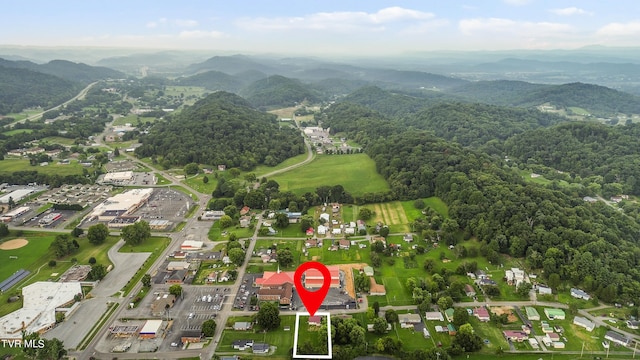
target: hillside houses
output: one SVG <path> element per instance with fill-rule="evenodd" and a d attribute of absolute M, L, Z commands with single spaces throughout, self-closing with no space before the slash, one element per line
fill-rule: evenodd
<path fill-rule="evenodd" d="M 578 299 L 589 300 L 591 299 L 590 295 L 584 291 L 580 289 L 575 288 L 571 288 L 570 291 L 571 296 Z"/>

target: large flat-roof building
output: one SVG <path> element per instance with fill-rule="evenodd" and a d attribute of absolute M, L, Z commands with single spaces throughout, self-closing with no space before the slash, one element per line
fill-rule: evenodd
<path fill-rule="evenodd" d="M 112 183 L 116 184 L 124 182 L 128 182 L 132 180 L 133 178 L 133 172 L 131 171 L 122 171 L 120 172 L 113 172 L 105 174 L 102 181 L 104 183 Z"/>
<path fill-rule="evenodd" d="M 157 320 L 147 320 L 142 328 L 139 333 L 139 337 L 144 339 L 155 338 L 158 334 L 159 333 L 163 323 L 163 320 L 159 320 L 155 319 Z"/>
<path fill-rule="evenodd" d="M 143 189 L 133 189 L 106 199 L 103 203 L 99 204 L 90 215 L 91 218 L 96 218 L 100 221 L 110 221 L 119 216 L 132 214 L 148 201 L 153 192 L 154 189 L 148 188 Z"/>
<path fill-rule="evenodd" d="M 9 199 L 16 203 L 35 191 L 34 189 L 19 189 L 11 192 L 0 197 L 0 203 L 7 204 L 9 203 Z"/>
<path fill-rule="evenodd" d="M 0 318 L 0 339 L 22 339 L 22 331 L 39 333 L 43 333 L 50 329 L 56 324 L 55 319 L 56 309 L 63 307 L 74 302 L 75 296 L 82 293 L 80 282 L 49 282 L 41 281 L 22 287 L 23 307 Z"/>

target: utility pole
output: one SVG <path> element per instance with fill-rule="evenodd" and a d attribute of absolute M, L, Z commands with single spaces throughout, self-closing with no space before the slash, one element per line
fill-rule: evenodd
<path fill-rule="evenodd" d="M 582 346 L 580 358 L 584 357 L 583 356 L 585 342 L 583 340 L 582 345 Z"/>

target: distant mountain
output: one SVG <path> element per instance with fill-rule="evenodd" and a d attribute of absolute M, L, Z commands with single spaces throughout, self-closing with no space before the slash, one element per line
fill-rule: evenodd
<path fill-rule="evenodd" d="M 560 107 L 581 107 L 595 114 L 608 115 L 616 113 L 640 113 L 640 97 L 598 85 L 579 83 L 572 83 L 560 85 L 546 85 L 515 81 L 499 80 L 501 81 L 482 81 L 470 83 L 463 86 L 451 89 L 446 92 L 474 101 L 498 105 L 529 107 L 548 103 Z"/>
<path fill-rule="evenodd" d="M 314 102 L 319 100 L 318 94 L 313 91 L 310 86 L 304 84 L 298 80 L 292 79 L 279 75 L 275 75 L 257 81 L 244 88 L 241 93 L 250 103 L 257 107 L 269 107 L 276 106 L 281 107 L 292 106 L 305 100 Z"/>
<path fill-rule="evenodd" d="M 237 167 L 243 170 L 250 170 L 259 164 L 273 166 L 290 157 L 303 153 L 305 149 L 303 138 L 296 129 L 279 126 L 274 115 L 257 111 L 244 99 L 234 94 L 220 91 L 212 94 L 190 106 L 169 120 L 154 123 L 148 134 L 141 138 L 142 146 L 136 148 L 135 154 L 140 157 L 160 156 L 164 165 L 184 165 L 192 162 L 213 165 L 225 164 L 228 168 Z"/>
<path fill-rule="evenodd" d="M 206 88 L 206 89 L 215 91 L 222 90 L 237 93 L 246 83 L 235 76 L 234 76 L 218 71 L 212 71 L 214 70 L 196 74 L 188 77 L 176 79 L 176 84 L 183 86 L 198 86 Z"/>
<path fill-rule="evenodd" d="M 312 87 L 317 90 L 321 92 L 326 96 L 345 95 L 351 93 L 357 89 L 370 85 L 370 83 L 364 80 L 359 80 L 340 78 L 328 78 L 312 83 Z"/>
<path fill-rule="evenodd" d="M 75 96 L 81 88 L 79 84 L 51 75 L 22 68 L 12 68 L 0 66 L 0 114 L 19 112 L 26 108 L 33 107 L 48 107 L 57 105 Z"/>
<path fill-rule="evenodd" d="M 203 62 L 191 65 L 186 68 L 186 73 L 195 73 L 213 70 L 233 75 L 239 73 L 249 71 L 258 71 L 264 73 L 270 74 L 274 73 L 274 68 L 270 66 L 244 55 L 234 55 L 232 56 L 215 56 L 206 60 Z"/>
<path fill-rule="evenodd" d="M 64 60 L 53 60 L 45 64 L 38 64 L 28 61 L 11 61 L 0 58 L 0 66 L 11 68 L 16 68 L 27 69 L 55 76 L 67 80 L 80 83 L 86 85 L 94 81 L 111 78 L 124 78 L 128 77 L 124 73 L 104 67 L 97 67 L 88 65 L 81 63 L 76 63 Z"/>
<path fill-rule="evenodd" d="M 468 80 L 459 79 L 441 75 L 418 71 L 405 71 L 381 69 L 375 69 L 371 70 L 365 70 L 363 74 L 360 78 L 368 79 L 369 81 L 376 82 L 391 83 L 401 85 L 404 87 L 416 88 L 435 89 L 441 90 L 444 89 L 448 89 L 466 84 Z"/>

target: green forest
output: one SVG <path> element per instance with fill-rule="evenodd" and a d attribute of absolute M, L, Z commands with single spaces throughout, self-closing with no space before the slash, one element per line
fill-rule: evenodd
<path fill-rule="evenodd" d="M 305 149 L 304 141 L 297 129 L 279 126 L 274 115 L 257 111 L 243 98 L 227 92 L 217 92 L 196 103 L 169 120 L 156 122 L 147 135 L 141 136 L 140 141 L 143 145 L 136 149 L 135 154 L 140 157 L 161 157 L 166 166 L 177 165 L 181 166 L 191 163 L 218 165 L 223 164 L 230 168 L 235 167 L 249 171 L 259 164 L 273 166 L 290 157 L 303 153 Z"/>

